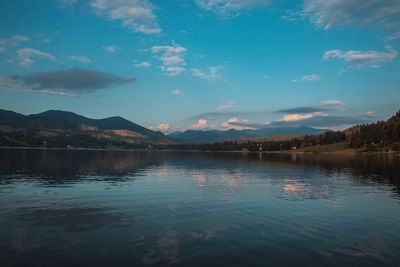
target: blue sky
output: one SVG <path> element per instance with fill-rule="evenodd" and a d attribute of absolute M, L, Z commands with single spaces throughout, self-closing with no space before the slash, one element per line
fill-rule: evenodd
<path fill-rule="evenodd" d="M 245 0 L 192 0 L 170 1 L 120 0 L 67 0 L 35 1 L 5 0 L 0 2 L 0 108 L 12 110 L 26 114 L 36 113 L 51 109 L 67 110 L 93 118 L 100 118 L 118 115 L 142 125 L 167 132 L 190 129 L 249 129 L 263 127 L 268 124 L 305 125 L 320 128 L 341 129 L 353 124 L 385 119 L 400 109 L 400 67 L 398 55 L 400 40 L 400 2 L 395 0 L 307 0 L 303 1 Z"/>

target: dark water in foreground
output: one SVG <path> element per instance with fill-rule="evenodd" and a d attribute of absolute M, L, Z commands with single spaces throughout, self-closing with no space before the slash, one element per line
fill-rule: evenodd
<path fill-rule="evenodd" d="M 361 265 L 365 266 L 400 265 L 400 156 L 378 156 L 336 157 L 330 156 L 270 155 L 223 153 L 96 151 L 0 149 L 0 266 L 130 266 L 155 265 L 206 266 L 222 264 L 232 266 L 251 266 L 260 265 L 275 266 L 294 265 L 298 266 Z"/>

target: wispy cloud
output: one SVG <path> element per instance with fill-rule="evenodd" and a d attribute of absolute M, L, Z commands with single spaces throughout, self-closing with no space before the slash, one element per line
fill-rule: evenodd
<path fill-rule="evenodd" d="M 303 114 L 308 113 L 321 112 L 328 111 L 328 109 L 319 107 L 295 107 L 297 108 L 284 109 L 276 111 L 275 112 L 275 113 L 290 114 L 294 114 L 298 113 Z"/>
<path fill-rule="evenodd" d="M 311 75 L 306 75 L 300 78 L 297 78 L 292 81 L 294 82 L 310 81 L 311 82 L 320 80 L 322 78 L 317 74 L 309 74 Z"/>
<path fill-rule="evenodd" d="M 154 14 L 155 6 L 146 0 L 92 0 L 90 4 L 93 9 L 97 12 L 97 14 L 105 17 L 110 20 L 115 20 L 121 22 L 122 26 L 126 27 L 136 32 L 140 32 L 146 34 L 157 34 L 161 32 L 161 28 L 156 21 L 156 15 Z"/>
<path fill-rule="evenodd" d="M 226 104 L 216 108 L 216 110 L 220 111 L 223 110 L 234 108 L 236 103 L 236 102 L 232 100 L 230 101 Z"/>
<path fill-rule="evenodd" d="M 25 36 L 17 35 L 13 35 L 12 37 L 5 39 L 0 39 L 0 45 L 6 46 L 8 47 L 12 47 L 16 46 L 21 42 L 25 42 L 30 40 L 29 37 Z"/>
<path fill-rule="evenodd" d="M 210 11 L 222 16 L 229 16 L 233 15 L 235 16 L 239 15 L 242 11 L 247 11 L 254 8 L 264 7 L 271 2 L 268 0 L 196 0 L 196 2 L 200 8 Z"/>
<path fill-rule="evenodd" d="M 82 93 L 89 93 L 101 89 L 108 88 L 114 85 L 120 85 L 130 83 L 135 81 L 135 77 L 124 78 L 110 73 L 100 71 L 77 68 L 60 70 L 53 71 L 32 73 L 24 76 L 15 75 L 8 78 L 6 77 L 1 77 L 1 81 L 0 88 L 13 91 L 28 91 L 69 96 L 75 96 Z"/>
<path fill-rule="evenodd" d="M 264 75 L 263 78 L 265 79 L 269 79 L 269 75 Z"/>
<path fill-rule="evenodd" d="M 109 45 L 111 46 L 103 46 L 102 48 L 106 51 L 112 53 L 116 52 L 117 51 L 122 49 L 122 47 L 114 45 Z"/>
<path fill-rule="evenodd" d="M 45 59 L 56 60 L 56 58 L 52 55 L 48 53 L 43 52 L 39 50 L 31 48 L 23 48 L 17 50 L 17 57 L 19 62 L 18 64 L 24 67 L 30 67 L 36 63 L 33 59 L 34 58 L 40 58 Z"/>
<path fill-rule="evenodd" d="M 371 24 L 387 28 L 396 28 L 400 27 L 400 2 L 396 0 L 334 0 L 330 1 L 320 0 L 304 0 L 304 7 L 301 12 L 301 16 L 310 18 L 311 22 L 316 25 L 316 27 L 327 30 L 336 26 L 350 24 L 362 25 Z"/>
<path fill-rule="evenodd" d="M 173 95 L 179 95 L 183 94 L 180 90 L 176 89 L 174 90 L 172 90 L 171 93 Z"/>
<path fill-rule="evenodd" d="M 184 59 L 184 56 L 187 49 L 183 47 L 172 42 L 172 45 L 154 46 L 150 49 L 152 53 L 157 55 L 159 60 L 162 62 L 162 66 L 160 66 L 161 70 L 165 72 L 167 76 L 172 77 L 181 75 L 182 73 L 186 71 L 186 63 Z"/>
<path fill-rule="evenodd" d="M 392 61 L 393 59 L 397 57 L 398 53 L 390 46 L 386 46 L 387 52 L 381 52 L 370 50 L 372 51 L 362 51 L 352 50 L 345 52 L 338 50 L 334 50 L 328 51 L 324 53 L 323 60 L 328 60 L 332 58 L 339 58 L 343 59 L 349 63 L 351 67 L 360 67 L 366 65 L 372 66 L 376 66 L 377 63 L 388 62 Z"/>
<path fill-rule="evenodd" d="M 203 69 L 193 68 L 191 69 L 192 73 L 192 76 L 197 77 L 203 79 L 213 80 L 217 79 L 221 79 L 226 81 L 222 76 L 222 74 L 218 70 L 222 68 L 219 66 L 208 67 L 209 72 L 207 73 L 202 70 Z"/>
<path fill-rule="evenodd" d="M 323 101 L 322 104 L 325 105 L 344 105 L 344 103 L 342 101 L 338 100 L 325 100 L 327 101 Z"/>
<path fill-rule="evenodd" d="M 68 56 L 67 59 L 81 62 L 82 63 L 89 63 L 92 61 L 89 58 L 81 56 L 77 56 L 73 55 L 72 56 Z"/>
<path fill-rule="evenodd" d="M 147 68 L 151 66 L 151 64 L 149 62 L 145 61 L 143 62 L 142 62 L 134 64 L 135 67 L 140 68 Z"/>

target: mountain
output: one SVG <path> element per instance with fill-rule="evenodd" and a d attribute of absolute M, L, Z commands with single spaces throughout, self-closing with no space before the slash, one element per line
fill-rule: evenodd
<path fill-rule="evenodd" d="M 170 144 L 175 142 L 162 133 L 153 131 L 132 122 L 121 117 L 112 117 L 101 119 L 92 119 L 70 112 L 58 110 L 51 110 L 41 113 L 29 115 L 25 115 L 10 111 L 0 109 L 0 145 L 33 146 L 42 145 L 44 142 L 48 146 L 56 147 L 73 146 L 85 147 L 106 148 L 111 146 L 116 147 L 122 147 L 139 148 L 146 147 L 145 144 Z"/>
<path fill-rule="evenodd" d="M 268 127 L 260 129 L 254 130 L 238 130 L 232 129 L 224 131 L 214 130 L 205 130 L 203 131 L 189 130 L 182 132 L 175 132 L 168 135 L 171 138 L 177 142 L 189 144 L 199 144 L 214 143 L 218 142 L 249 138 L 262 137 L 274 135 L 291 134 L 319 134 L 328 130 L 316 129 L 306 126 L 294 126 L 292 127 Z"/>
<path fill-rule="evenodd" d="M 161 137 L 166 136 L 160 132 L 155 132 L 149 129 L 134 123 L 130 121 L 118 116 L 101 119 L 92 119 L 70 112 L 58 110 L 50 110 L 45 112 L 33 115 L 30 116 L 35 117 L 39 117 L 59 119 L 70 121 L 80 124 L 89 126 L 96 127 L 100 130 L 127 130 L 138 133 L 145 136 L 150 136 Z"/>

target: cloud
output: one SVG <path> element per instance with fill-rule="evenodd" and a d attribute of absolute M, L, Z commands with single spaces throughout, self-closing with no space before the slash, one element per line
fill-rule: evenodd
<path fill-rule="evenodd" d="M 43 39 L 42 42 L 45 43 L 49 43 L 52 41 L 49 39 Z"/>
<path fill-rule="evenodd" d="M 135 77 L 125 78 L 120 77 L 113 74 L 95 70 L 76 68 L 71 69 L 32 73 L 24 76 L 15 75 L 8 78 L 2 77 L 0 87 L 3 89 L 14 91 L 27 91 L 47 93 L 71 96 L 75 96 L 81 93 L 87 93 L 117 85 L 127 84 L 135 81 Z"/>
<path fill-rule="evenodd" d="M 180 90 L 176 89 L 174 90 L 172 90 L 171 93 L 173 95 L 179 95 L 183 94 Z"/>
<path fill-rule="evenodd" d="M 315 107 L 296 107 L 298 108 L 285 109 L 276 111 L 275 113 L 292 114 L 300 113 L 301 114 L 309 113 L 320 112 L 328 111 L 329 110 L 325 108 Z"/>
<path fill-rule="evenodd" d="M 344 105 L 344 103 L 342 101 L 338 100 L 325 100 L 327 101 L 323 101 L 322 104 L 325 105 Z"/>
<path fill-rule="evenodd" d="M 148 126 L 147 128 L 153 131 L 162 131 L 164 132 L 169 130 L 170 129 L 170 125 L 165 123 L 161 124 L 157 126 Z"/>
<path fill-rule="evenodd" d="M 234 118 L 230 118 L 228 121 L 221 124 L 221 127 L 227 129 L 231 129 L 242 130 L 249 129 L 253 130 L 257 129 L 253 127 L 252 126 L 248 119 L 240 120 L 236 117 L 232 117 Z"/>
<path fill-rule="evenodd" d="M 11 37 L 6 39 L 1 39 L 0 41 L 0 45 L 11 47 L 17 46 L 19 42 L 25 42 L 30 40 L 29 37 L 19 35 L 15 35 Z"/>
<path fill-rule="evenodd" d="M 180 75 L 186 71 L 186 63 L 184 59 L 184 56 L 187 49 L 183 47 L 172 42 L 171 46 L 167 45 L 163 46 L 154 46 L 150 49 L 152 53 L 157 55 L 159 60 L 162 62 L 162 66 L 160 66 L 160 69 L 165 72 L 167 76 L 171 77 Z"/>
<path fill-rule="evenodd" d="M 230 101 L 226 104 L 222 106 L 216 108 L 216 110 L 220 111 L 222 110 L 234 108 L 236 103 L 236 102 L 232 100 Z"/>
<path fill-rule="evenodd" d="M 30 48 L 23 48 L 17 50 L 17 57 L 19 62 L 18 64 L 24 67 L 29 67 L 35 64 L 35 62 L 32 58 L 41 58 L 45 59 L 56 60 L 56 58 L 52 55 L 48 53 L 43 52 L 36 49 Z"/>
<path fill-rule="evenodd" d="M 192 125 L 188 127 L 188 129 L 195 130 L 201 130 L 213 128 L 216 128 L 216 124 L 209 124 L 208 125 L 207 120 L 203 119 L 199 119 L 197 123 Z"/>
<path fill-rule="evenodd" d="M 0 47 L 0 53 L 3 53 L 7 50 L 5 48 Z"/>
<path fill-rule="evenodd" d="M 265 79 L 269 79 L 269 75 L 264 75 L 263 78 Z"/>
<path fill-rule="evenodd" d="M 369 111 L 365 112 L 361 112 L 361 117 L 370 118 L 372 118 L 376 117 L 376 113 L 373 111 Z"/>
<path fill-rule="evenodd" d="M 309 74 L 311 75 L 306 75 L 299 79 L 294 79 L 293 82 L 311 81 L 316 81 L 320 80 L 320 76 L 316 74 Z"/>
<path fill-rule="evenodd" d="M 194 68 L 191 69 L 192 73 L 192 76 L 198 77 L 198 78 L 211 80 L 220 79 L 227 81 L 226 80 L 222 78 L 222 74 L 218 72 L 221 67 L 217 66 L 213 66 L 215 67 L 209 67 L 209 73 L 205 73 L 202 69 Z"/>
<path fill-rule="evenodd" d="M 116 52 L 117 51 L 122 49 L 120 46 L 112 45 L 108 46 L 103 46 L 102 48 L 106 51 L 112 53 Z"/>
<path fill-rule="evenodd" d="M 400 31 L 398 31 L 392 34 L 386 38 L 386 41 L 392 41 L 400 38 Z"/>
<path fill-rule="evenodd" d="M 388 52 L 368 51 L 359 51 L 351 50 L 347 52 L 343 52 L 339 50 L 326 51 L 323 57 L 323 60 L 327 60 L 333 58 L 339 58 L 343 59 L 349 63 L 353 67 L 360 67 L 366 65 L 373 66 L 377 66 L 373 64 L 384 62 L 389 62 L 396 58 L 398 54 L 391 46 L 386 46 Z"/>
<path fill-rule="evenodd" d="M 360 118 L 356 118 L 351 116 L 320 116 L 316 115 L 311 117 L 297 120 L 281 120 L 272 122 L 270 126 L 305 126 L 321 128 L 330 127 L 336 127 L 354 125 L 359 124 L 366 123 L 366 121 Z"/>
<path fill-rule="evenodd" d="M 329 1 L 321 0 L 304 0 L 304 7 L 300 14 L 304 17 L 308 17 L 315 26 L 327 30 L 336 26 L 349 24 L 364 25 L 369 24 L 386 28 L 396 28 L 400 27 L 400 2 L 397 0 L 333 0 Z"/>
<path fill-rule="evenodd" d="M 110 20 L 115 21 L 120 21 L 123 26 L 128 28 L 136 32 L 140 32 L 146 34 L 157 34 L 161 32 L 161 28 L 156 21 L 156 15 L 154 14 L 155 6 L 146 0 L 92 0 L 90 4 L 93 9 L 95 10 L 98 15 L 103 16 Z"/>
<path fill-rule="evenodd" d="M 234 16 L 240 15 L 240 12 L 250 10 L 254 8 L 263 7 L 269 4 L 271 2 L 268 0 L 196 0 L 196 2 L 199 7 L 208 11 L 211 11 L 219 15 L 225 16 L 236 15 Z"/>
<path fill-rule="evenodd" d="M 140 68 L 147 68 L 151 66 L 151 64 L 149 62 L 145 61 L 140 63 L 134 64 L 135 67 Z"/>
<path fill-rule="evenodd" d="M 81 56 L 77 56 L 73 55 L 72 56 L 68 56 L 67 59 L 78 61 L 82 63 L 89 63 L 92 61 L 89 58 Z"/>
<path fill-rule="evenodd" d="M 64 8 L 68 6 L 71 6 L 77 2 L 77 0 L 59 0 L 60 2 L 61 9 L 62 8 Z"/>
<path fill-rule="evenodd" d="M 318 116 L 328 116 L 328 115 L 321 112 L 313 112 L 315 113 L 301 114 L 288 114 L 284 115 L 284 117 L 280 120 L 278 121 L 286 121 L 284 122 L 293 121 L 297 121 L 301 120 L 308 119 Z"/>

